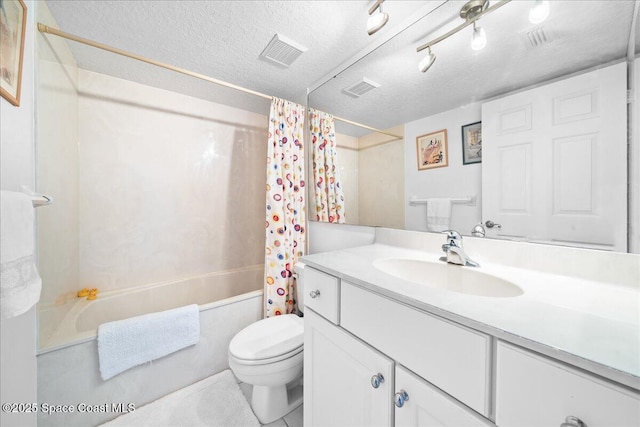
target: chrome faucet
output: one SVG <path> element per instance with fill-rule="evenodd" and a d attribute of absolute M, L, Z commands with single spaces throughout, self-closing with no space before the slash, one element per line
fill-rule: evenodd
<path fill-rule="evenodd" d="M 447 234 L 447 242 L 441 246 L 446 256 L 439 259 L 441 260 L 450 263 L 459 265 L 475 267 L 479 267 L 478 263 L 470 259 L 465 253 L 462 247 L 462 237 L 456 230 L 447 230 L 442 233 Z"/>

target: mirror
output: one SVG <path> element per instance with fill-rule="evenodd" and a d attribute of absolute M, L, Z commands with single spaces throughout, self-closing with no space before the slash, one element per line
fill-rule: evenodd
<path fill-rule="evenodd" d="M 528 15 L 533 1 L 512 1 L 476 21 L 485 31 L 488 45 L 478 52 L 471 49 L 472 25 L 431 46 L 436 62 L 423 74 L 417 67 L 427 50 L 417 53 L 416 48 L 465 22 L 458 14 L 465 1 L 447 1 L 310 93 L 308 101 L 310 107 L 403 136 L 401 140 L 336 121 L 339 169 L 345 196 L 346 223 L 428 231 L 425 199 L 442 198 L 451 199 L 450 227 L 468 235 L 481 220 L 488 236 L 627 252 L 626 125 L 626 59 L 634 12 L 634 1 L 550 1 L 550 14 L 542 24 L 530 24 Z M 446 129 L 448 165 L 420 170 L 417 138 Z M 482 162 L 475 162 L 463 159 L 463 127 L 482 122 Z M 356 98 L 345 93 L 344 89 L 366 78 L 380 86 Z M 552 142 L 540 154 L 536 151 L 543 136 Z M 613 206 L 614 218 L 600 211 L 605 204 Z M 486 220 L 502 223 L 502 228 L 486 228 Z M 582 221 L 597 212 L 602 218 L 596 222 Z M 549 136 L 547 130 L 564 126 L 562 132 Z M 615 179 L 607 181 L 605 171 L 617 171 Z M 550 124 L 540 127 L 540 117 L 547 117 Z M 504 149 L 509 147 L 529 145 L 521 151 Z M 607 166 L 601 166 L 602 157 L 612 157 Z M 534 210 L 543 211 L 543 219 L 532 216 Z M 530 127 L 520 136 L 518 126 Z M 617 90 L 613 101 L 606 96 Z M 522 111 L 515 107 L 532 104 Z M 596 119 L 595 126 L 585 119 Z"/>

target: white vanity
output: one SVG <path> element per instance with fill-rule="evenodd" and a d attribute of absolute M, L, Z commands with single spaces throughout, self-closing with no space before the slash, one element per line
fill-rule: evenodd
<path fill-rule="evenodd" d="M 446 264 L 438 260 L 441 254 L 379 244 L 304 256 L 305 307 L 304 426 L 506 426 L 620 427 L 640 425 L 640 296 L 636 288 L 484 262 L 476 269 Z M 640 262 L 631 261 L 632 275 L 640 272 Z M 492 282 L 504 284 L 492 289 Z"/>

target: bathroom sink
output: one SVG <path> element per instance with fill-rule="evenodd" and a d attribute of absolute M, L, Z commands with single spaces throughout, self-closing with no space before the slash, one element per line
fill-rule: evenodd
<path fill-rule="evenodd" d="M 521 295 L 523 292 L 521 288 L 511 282 L 483 272 L 477 269 L 449 264 L 442 262 L 435 262 L 407 259 L 391 259 L 379 259 L 373 262 L 374 267 L 383 272 L 407 281 L 460 293 L 490 297 L 513 297 Z"/>

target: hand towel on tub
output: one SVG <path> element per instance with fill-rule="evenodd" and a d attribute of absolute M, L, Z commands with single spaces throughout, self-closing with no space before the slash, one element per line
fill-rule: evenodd
<path fill-rule="evenodd" d="M 0 318 L 5 319 L 20 315 L 28 311 L 39 300 L 42 282 L 37 270 L 34 257 L 34 207 L 30 197 L 22 193 L 7 191 L 0 191 Z"/>
<path fill-rule="evenodd" d="M 451 199 L 445 198 L 431 198 L 427 200 L 427 231 L 431 231 L 438 232 L 447 230 L 450 228 L 451 210 Z"/>
<path fill-rule="evenodd" d="M 98 347 L 100 371 L 102 379 L 106 380 L 126 370 L 149 361 L 154 360 L 189 346 L 196 344 L 199 340 L 200 333 L 198 305 L 194 304 L 185 307 L 133 317 L 128 319 L 101 324 L 98 329 Z"/>

